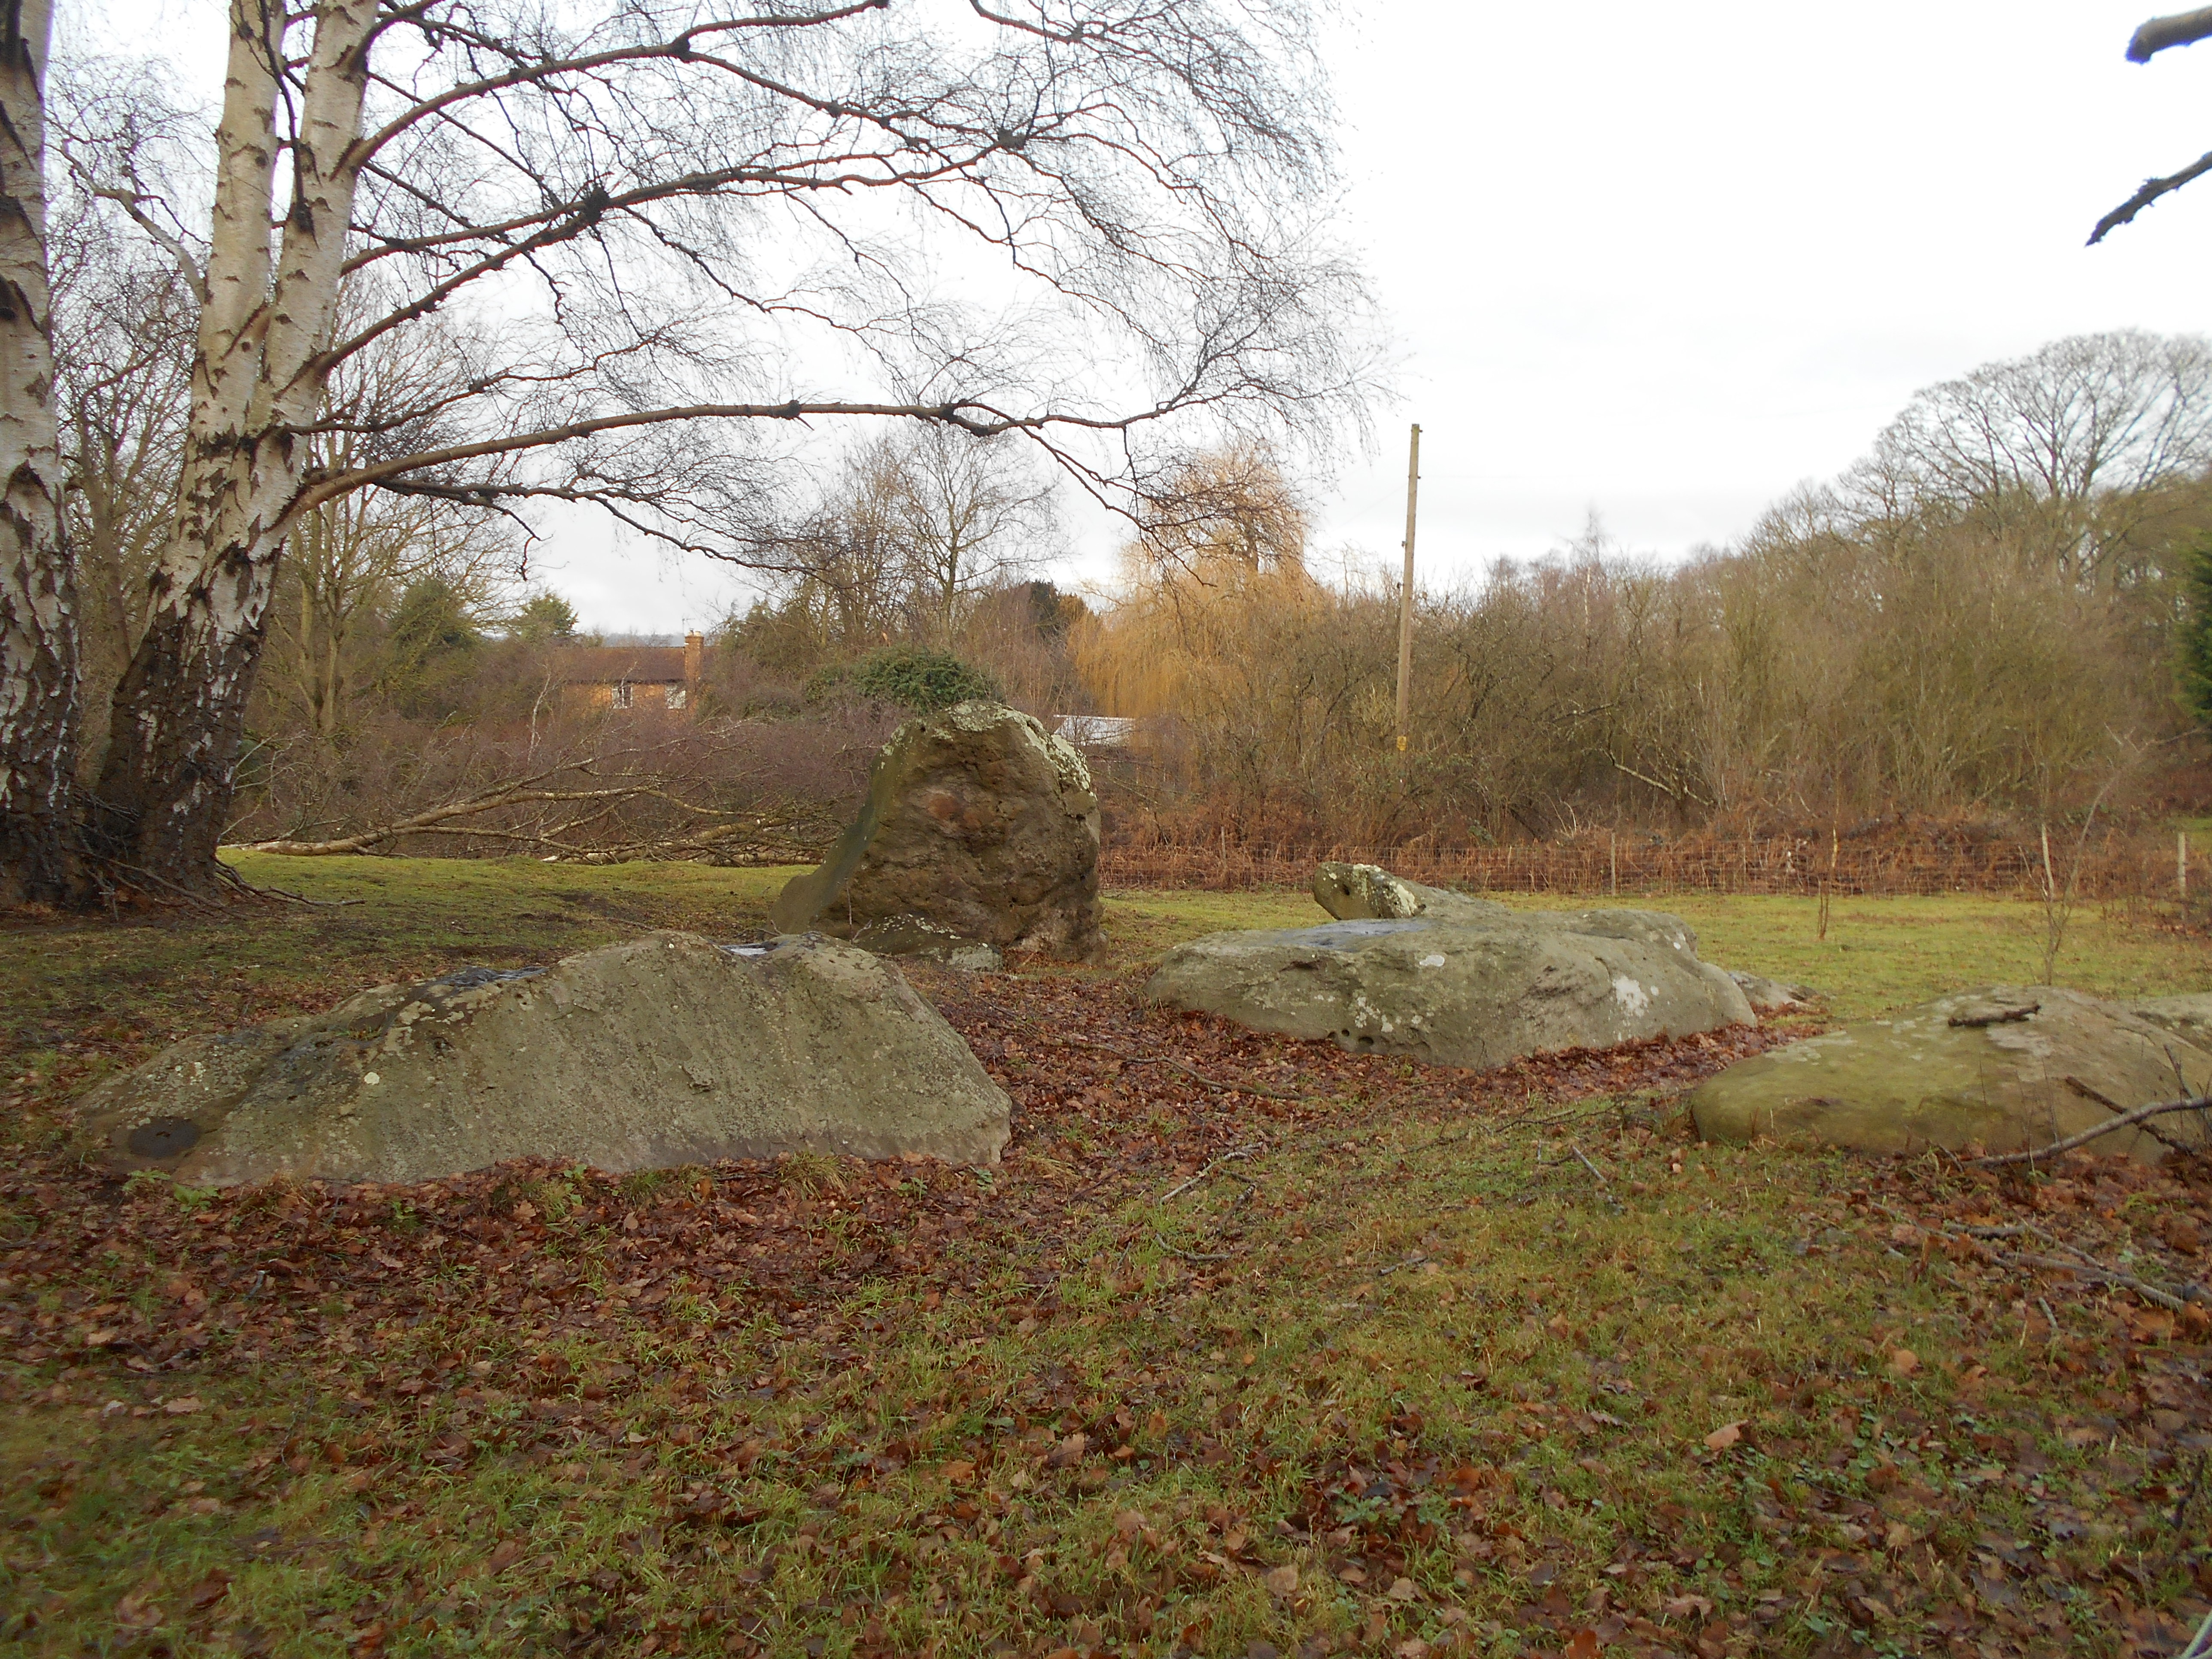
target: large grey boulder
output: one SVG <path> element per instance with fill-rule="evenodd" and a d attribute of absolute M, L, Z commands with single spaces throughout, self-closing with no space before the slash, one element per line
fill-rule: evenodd
<path fill-rule="evenodd" d="M 1009 1135 L 1010 1103 L 960 1038 L 890 964 L 856 947 L 815 937 L 726 947 L 685 933 L 659 933 L 527 970 L 468 969 L 419 985 L 374 987 L 326 1013 L 185 1041 L 88 1096 L 80 1121 L 89 1145 L 120 1168 L 167 1170 L 185 1184 L 216 1187 L 283 1176 L 412 1183 L 528 1155 L 572 1160 L 616 1171 L 807 1151 L 878 1158 L 918 1153 L 963 1163 L 995 1162 Z"/>
<path fill-rule="evenodd" d="M 1687 1098 L 1699 1133 L 1707 1139 L 1741 1143 L 1760 1138 L 1892 1154 L 1943 1149 L 2003 1152 L 2047 1146 L 2133 1108 L 2212 1086 L 2212 1049 L 2137 1011 L 2069 989 L 2042 986 L 1990 988 L 1951 995 L 1780 1048 L 1740 1062 L 1700 1085 Z M 2088 1142 L 2091 1150 L 2156 1163 L 2173 1146 L 2203 1147 L 2206 1128 L 2193 1115 L 2178 1113 Z"/>
<path fill-rule="evenodd" d="M 1532 1054 L 1698 1032 L 1753 1020 L 1742 993 L 1724 972 L 1698 961 L 1694 934 L 1677 918 L 1656 913 L 1610 909 L 1571 913 L 1517 912 L 1491 905 L 1467 920 L 1355 919 L 1310 928 L 1213 933 L 1170 951 L 1146 986 L 1147 999 L 1167 1006 L 1221 1016 L 1252 1028 L 1304 1038 L 1329 1038 L 1353 1052 L 1394 1053 L 1437 1064 L 1484 1068 Z"/>
<path fill-rule="evenodd" d="M 1098 888 L 1099 812 L 1086 766 L 1078 751 L 1030 717 L 993 702 L 970 702 L 902 726 L 878 757 L 863 808 L 818 868 L 787 883 L 772 910 L 773 924 L 783 933 L 816 929 L 889 954 L 921 953 L 958 962 L 975 947 L 1073 959 L 1091 957 L 1103 946 Z"/>

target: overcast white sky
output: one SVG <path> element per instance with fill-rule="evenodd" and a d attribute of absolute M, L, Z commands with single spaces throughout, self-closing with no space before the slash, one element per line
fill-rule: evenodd
<path fill-rule="evenodd" d="M 2212 329 L 2212 178 L 2167 200 L 2095 250 L 2081 246 L 2090 225 L 2147 174 L 2172 172 L 2212 146 L 2212 41 L 2136 67 L 2121 53 L 2152 4 L 2111 0 L 1868 0 L 1847 9 L 1711 0 L 1666 9 L 1639 0 L 1583 0 L 1571 7 L 1418 0 L 1346 0 L 1334 44 L 1350 196 L 1348 239 L 1365 259 L 1393 331 L 1402 402 L 1378 413 L 1379 453 L 1346 455 L 1317 538 L 1393 557 L 1402 530 L 1405 423 L 1421 422 L 1425 459 L 1419 549 L 1428 580 L 1473 574 L 1498 554 L 1535 556 L 1577 532 L 1593 509 L 1630 548 L 1671 556 L 1740 535 L 1775 495 L 1845 465 L 1917 387 L 2066 334 L 2130 326 L 2173 332 Z M 555 526 L 540 569 L 596 628 L 669 630 L 712 619 L 735 595 L 730 577 L 617 541 L 595 519 Z M 217 0 L 64 0 L 88 31 L 200 54 L 199 73 L 219 79 Z M 1092 525 L 1070 577 L 1103 576 L 1113 532 Z"/>

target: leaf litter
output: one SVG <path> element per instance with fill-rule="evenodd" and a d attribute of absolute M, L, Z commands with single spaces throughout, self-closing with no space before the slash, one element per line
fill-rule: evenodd
<path fill-rule="evenodd" d="M 0 1393 L 11 1410 L 3 1634 L 35 1647 L 89 1639 L 249 1651 L 1301 1652 L 2172 1654 L 2207 1609 L 2208 1301 L 2198 1286 L 2212 1171 L 2189 1159 L 2152 1170 L 2075 1152 L 2053 1167 L 1990 1170 L 1696 1147 L 1668 1103 L 1695 1079 L 1796 1030 L 1785 1025 L 1540 1058 L 1482 1074 L 1429 1069 L 1144 1009 L 1133 978 L 915 974 L 1015 1102 L 1014 1145 L 992 1170 L 801 1158 L 623 1177 L 531 1162 L 410 1188 L 301 1183 L 204 1194 L 81 1168 L 51 1134 L 21 1137 L 0 1164 Z M 52 1117 L 68 1074 L 18 1109 Z"/>

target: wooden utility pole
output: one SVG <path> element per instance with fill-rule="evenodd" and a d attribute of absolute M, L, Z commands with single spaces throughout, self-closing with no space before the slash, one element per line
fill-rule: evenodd
<path fill-rule="evenodd" d="M 1407 750 L 1409 739 L 1410 690 L 1414 606 L 1414 562 L 1420 428 L 1416 422 L 1411 426 L 1405 538 L 1403 543 L 1404 562 L 1396 693 L 1396 748 L 1401 755 Z"/>

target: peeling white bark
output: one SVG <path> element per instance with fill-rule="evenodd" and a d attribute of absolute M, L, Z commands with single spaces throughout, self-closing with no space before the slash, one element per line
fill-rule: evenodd
<path fill-rule="evenodd" d="M 0 13 L 0 896 L 14 901 L 63 901 L 76 887 L 73 784 L 80 706 L 78 692 L 79 617 L 72 565 L 60 532 L 61 465 L 52 393 L 53 368 L 45 235 L 43 94 L 51 21 L 48 0 L 12 0 Z"/>
<path fill-rule="evenodd" d="M 167 884 L 199 889 L 210 882 L 283 539 L 298 509 L 305 443 L 293 433 L 319 413 L 328 371 L 319 354 L 337 312 L 353 195 L 374 0 L 326 0 L 318 8 L 284 222 L 272 265 L 268 230 L 275 179 L 276 40 L 256 0 L 234 0 L 216 211 L 205 275 L 205 308 L 195 367 L 191 417 L 174 532 L 155 580 L 149 629 L 116 695 L 109 751 L 100 784 L 103 841 L 110 856 Z"/>

